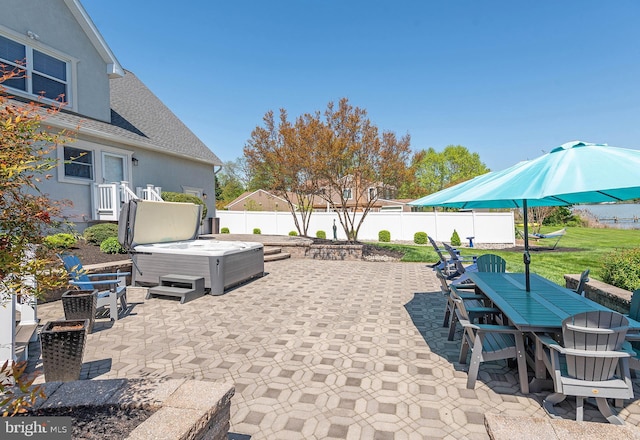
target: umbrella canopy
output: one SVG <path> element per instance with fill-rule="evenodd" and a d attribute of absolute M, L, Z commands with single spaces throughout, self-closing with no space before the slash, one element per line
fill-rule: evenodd
<path fill-rule="evenodd" d="M 550 152 L 533 160 L 522 162 L 504 170 L 487 174 L 409 203 L 420 206 L 438 206 L 464 209 L 483 208 L 523 208 L 525 219 L 525 250 L 524 259 L 527 278 L 527 291 L 529 291 L 529 278 L 528 227 L 527 208 L 535 206 L 565 206 L 584 203 L 616 202 L 640 197 L 640 151 L 578 141 L 574 141 L 561 145 Z"/>

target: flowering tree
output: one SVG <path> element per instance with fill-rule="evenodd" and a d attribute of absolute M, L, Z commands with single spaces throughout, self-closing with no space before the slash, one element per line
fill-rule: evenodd
<path fill-rule="evenodd" d="M 31 295 L 39 295 L 45 290 L 60 286 L 66 279 L 56 271 L 51 271 L 50 268 L 55 256 L 45 246 L 41 246 L 46 231 L 54 225 L 54 220 L 59 213 L 62 203 L 53 201 L 38 189 L 38 182 L 51 177 L 48 173 L 57 165 L 56 160 L 51 155 L 58 144 L 65 142 L 68 138 L 66 133 L 51 134 L 41 128 L 42 120 L 60 110 L 58 106 L 46 108 L 36 103 L 20 104 L 10 99 L 1 83 L 14 76 L 15 72 L 0 70 L 0 292 L 19 292 Z"/>

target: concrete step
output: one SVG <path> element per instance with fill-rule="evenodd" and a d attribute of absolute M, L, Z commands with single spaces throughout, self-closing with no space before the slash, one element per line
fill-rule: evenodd
<path fill-rule="evenodd" d="M 278 252 L 280 253 L 271 254 L 269 255 L 265 254 L 264 259 L 265 262 L 269 262 L 281 260 L 290 258 L 291 254 L 284 252 Z"/>
<path fill-rule="evenodd" d="M 269 246 L 265 246 L 264 249 L 264 255 L 271 255 L 281 253 L 281 248 L 279 247 Z"/>

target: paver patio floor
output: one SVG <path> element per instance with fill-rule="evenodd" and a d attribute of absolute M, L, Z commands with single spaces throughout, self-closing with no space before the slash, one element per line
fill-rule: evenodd
<path fill-rule="evenodd" d="M 267 275 L 217 297 L 208 295 L 182 305 L 170 299 L 155 298 L 146 301 L 141 294 L 130 295 L 131 313 L 114 323 L 101 319 L 88 338 L 82 375 L 84 379 L 182 377 L 209 380 L 223 380 L 235 383 L 236 390 L 231 409 L 231 439 L 414 439 L 445 438 L 487 439 L 483 414 L 490 412 L 512 415 L 547 417 L 539 404 L 547 393 L 520 395 L 516 372 L 503 362 L 483 363 L 475 390 L 466 389 L 466 366 L 457 363 L 460 335 L 452 342 L 447 341 L 447 330 L 441 326 L 445 301 L 433 272 L 423 264 L 291 259 L 266 264 Z M 61 304 L 57 302 L 38 307 L 42 322 L 63 316 Z M 640 424 L 640 405 L 635 400 L 620 411 L 628 424 Z M 596 409 L 585 407 L 585 420 L 604 421 Z M 566 418 L 574 418 L 573 404 L 562 403 Z M 41 362 L 32 367 L 41 370 Z"/>

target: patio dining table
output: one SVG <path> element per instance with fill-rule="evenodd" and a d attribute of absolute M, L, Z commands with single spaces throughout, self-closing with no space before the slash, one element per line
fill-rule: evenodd
<path fill-rule="evenodd" d="M 509 324 L 514 326 L 523 332 L 539 332 L 560 333 L 562 329 L 562 321 L 569 316 L 588 311 L 611 311 L 607 307 L 588 299 L 537 274 L 530 274 L 530 292 L 525 291 L 525 273 L 507 273 L 473 272 L 468 274 L 470 279 L 475 283 L 477 289 L 491 301 L 493 305 L 502 311 Z M 535 376 L 530 385 L 531 392 L 538 390 L 546 377 L 546 370 L 539 341 L 535 337 L 536 341 L 533 356 Z M 629 318 L 629 331 L 640 331 L 640 323 Z"/>

